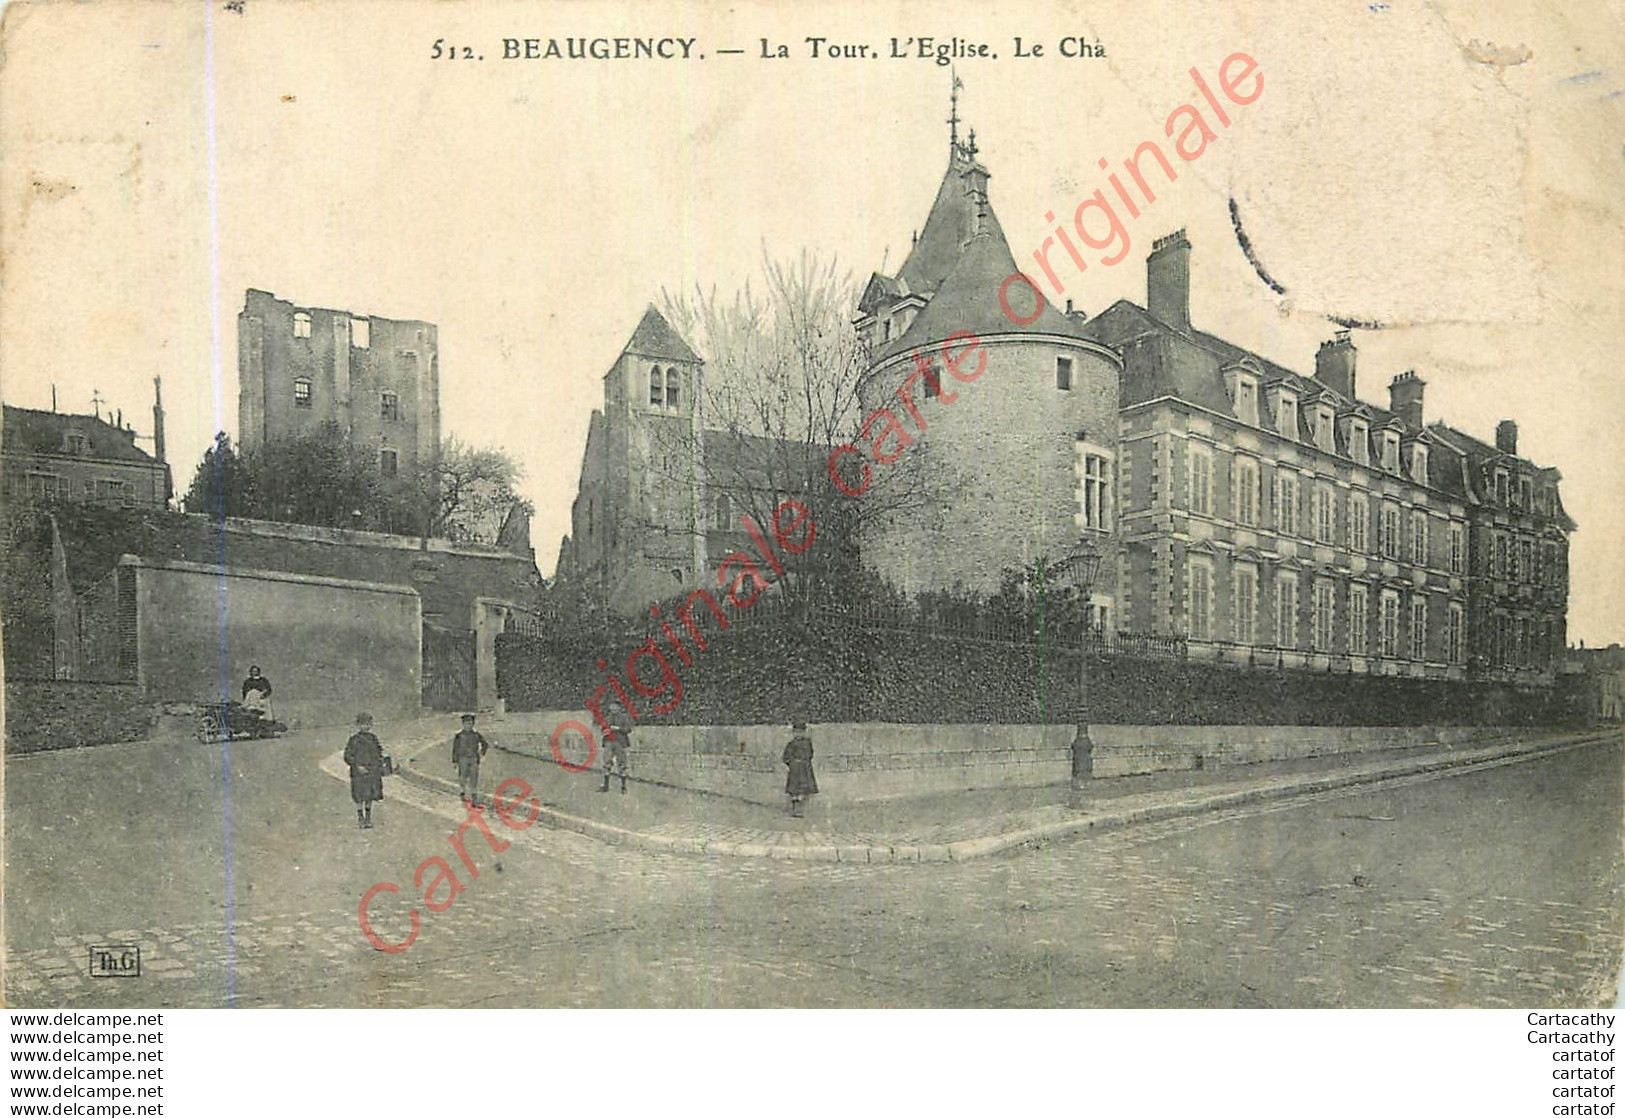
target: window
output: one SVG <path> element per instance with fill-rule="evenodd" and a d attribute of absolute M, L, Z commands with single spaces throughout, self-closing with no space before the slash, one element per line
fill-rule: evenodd
<path fill-rule="evenodd" d="M 1422 661 L 1426 659 L 1427 609 L 1427 602 L 1425 598 L 1418 596 L 1413 598 L 1411 608 L 1409 639 L 1409 655 L 1412 660 Z"/>
<path fill-rule="evenodd" d="M 351 343 L 354 348 L 363 349 L 370 348 L 370 320 L 363 318 L 351 319 Z"/>
<path fill-rule="evenodd" d="M 1299 531 L 1298 505 L 1299 499 L 1299 482 L 1298 475 L 1290 470 L 1278 469 L 1276 477 L 1276 522 L 1278 531 L 1284 535 L 1297 535 Z"/>
<path fill-rule="evenodd" d="M 1081 471 L 1081 485 L 1079 493 L 1083 528 L 1108 530 L 1110 526 L 1109 461 L 1105 456 L 1087 451 L 1080 443 Z"/>
<path fill-rule="evenodd" d="M 1297 647 L 1298 639 L 1297 623 L 1298 617 L 1298 579 L 1295 572 L 1281 572 L 1277 574 L 1276 597 L 1276 643 L 1278 647 L 1290 649 Z"/>
<path fill-rule="evenodd" d="M 108 503 L 120 502 L 124 496 L 124 483 L 120 480 L 98 479 L 96 483 L 96 498 L 99 502 Z"/>
<path fill-rule="evenodd" d="M 1234 608 L 1233 639 L 1240 643 L 1250 645 L 1256 641 L 1255 621 L 1258 607 L 1257 594 L 1258 588 L 1256 567 L 1250 564 L 1240 564 L 1233 568 L 1233 584 L 1235 597 Z"/>
<path fill-rule="evenodd" d="M 1383 432 L 1382 441 L 1382 456 L 1381 465 L 1384 470 L 1395 473 L 1399 472 L 1399 455 L 1400 437 L 1398 432 L 1389 430 Z"/>
<path fill-rule="evenodd" d="M 82 431 L 70 431 L 65 435 L 64 448 L 68 454 L 77 455 L 86 455 L 89 450 L 89 442 L 87 436 Z"/>
<path fill-rule="evenodd" d="M 1366 421 L 1357 419 L 1350 422 L 1349 452 L 1352 459 L 1361 465 L 1369 465 L 1369 429 Z"/>
<path fill-rule="evenodd" d="M 1541 549 L 1542 563 L 1541 580 L 1542 584 L 1555 586 L 1560 584 L 1557 566 L 1557 550 L 1555 544 L 1548 542 L 1544 542 Z"/>
<path fill-rule="evenodd" d="M 1213 573 L 1211 560 L 1204 556 L 1189 556 L 1187 560 L 1187 633 L 1192 640 L 1206 641 L 1212 639 L 1212 589 Z"/>
<path fill-rule="evenodd" d="M 1236 415 L 1242 422 L 1254 425 L 1258 425 L 1258 403 L 1256 382 L 1249 377 L 1238 377 L 1236 389 Z"/>
<path fill-rule="evenodd" d="M 1413 480 L 1422 485 L 1428 484 L 1428 447 L 1420 441 L 1412 444 L 1411 453 L 1411 475 Z"/>
<path fill-rule="evenodd" d="M 38 500 L 49 501 L 57 499 L 62 493 L 61 479 L 54 474 L 29 474 L 30 491 L 33 497 Z"/>
<path fill-rule="evenodd" d="M 1333 410 L 1324 404 L 1316 407 L 1316 415 L 1314 436 L 1317 447 L 1322 450 L 1330 453 L 1335 451 L 1334 416 Z"/>
<path fill-rule="evenodd" d="M 396 450 L 390 449 L 381 449 L 379 455 L 380 474 L 387 478 L 397 477 L 398 472 L 398 454 Z"/>
<path fill-rule="evenodd" d="M 1276 412 L 1277 433 L 1286 438 L 1296 440 L 1298 436 L 1298 421 L 1297 400 L 1295 396 L 1284 391 L 1279 394 Z"/>
<path fill-rule="evenodd" d="M 1519 481 L 1520 507 L 1531 512 L 1533 508 L 1532 497 L 1532 483 L 1530 478 L 1522 477 Z"/>
<path fill-rule="evenodd" d="M 668 409 L 675 412 L 680 410 L 680 398 L 681 376 L 680 371 L 674 368 L 668 368 L 667 372 L 665 405 Z"/>
<path fill-rule="evenodd" d="M 382 420 L 391 422 L 400 421 L 400 411 L 398 395 L 394 392 L 386 391 L 381 394 L 380 414 Z"/>
<path fill-rule="evenodd" d="M 729 527 L 732 521 L 731 500 L 728 494 L 719 494 L 715 501 L 715 515 L 714 526 L 720 529 L 725 529 Z"/>
<path fill-rule="evenodd" d="M 1315 497 L 1315 538 L 1319 543 L 1332 544 L 1335 540 L 1335 492 L 1332 486 L 1322 483 L 1317 486 Z"/>
<path fill-rule="evenodd" d="M 665 398 L 664 379 L 659 366 L 651 366 L 650 375 L 650 391 L 649 398 L 650 406 L 656 408 L 663 407 Z"/>
<path fill-rule="evenodd" d="M 311 338 L 311 319 L 309 314 L 304 312 L 296 312 L 293 316 L 292 322 L 293 336 L 297 338 Z"/>
<path fill-rule="evenodd" d="M 1381 506 L 1379 529 L 1379 549 L 1382 556 L 1389 559 L 1398 559 L 1400 552 L 1401 519 L 1399 506 L 1391 502 L 1383 502 Z"/>
<path fill-rule="evenodd" d="M 1459 523 L 1451 523 L 1449 530 L 1450 550 L 1449 569 L 1452 574 L 1460 574 L 1464 572 L 1465 566 L 1465 536 L 1463 526 Z"/>
<path fill-rule="evenodd" d="M 1056 387 L 1060 390 L 1071 391 L 1073 384 L 1073 362 L 1071 358 L 1065 357 L 1056 357 Z"/>
<path fill-rule="evenodd" d="M 1369 649 L 1368 589 L 1365 585 L 1351 585 L 1349 592 L 1348 631 L 1348 650 L 1351 655 L 1365 656 Z"/>
<path fill-rule="evenodd" d="M 1361 493 L 1350 496 L 1349 505 L 1349 548 L 1353 553 L 1362 554 L 1368 552 L 1369 503 Z"/>
<path fill-rule="evenodd" d="M 1313 609 L 1313 647 L 1316 652 L 1330 652 L 1332 648 L 1334 615 L 1335 583 L 1329 579 L 1320 579 L 1315 582 Z"/>
<path fill-rule="evenodd" d="M 1258 524 L 1261 495 L 1260 469 L 1257 460 L 1239 455 L 1234 459 L 1232 504 L 1236 523 L 1247 526 L 1254 526 Z"/>
<path fill-rule="evenodd" d="M 1398 652 L 1400 604 L 1398 592 L 1384 589 L 1381 593 L 1380 643 L 1379 654 L 1384 657 L 1396 657 Z"/>
<path fill-rule="evenodd" d="M 1496 499 L 1503 506 L 1509 504 L 1509 474 L 1504 470 L 1498 470 L 1495 477 Z"/>
<path fill-rule="evenodd" d="M 293 392 L 294 402 L 296 407 L 308 408 L 312 406 L 312 384 L 310 379 L 306 377 L 295 377 L 293 384 Z"/>
<path fill-rule="evenodd" d="M 1519 573 L 1518 577 L 1523 581 L 1529 582 L 1534 581 L 1535 548 L 1533 539 L 1526 538 L 1521 540 L 1519 546 L 1520 554 Z"/>
<path fill-rule="evenodd" d="M 1507 536 L 1503 533 L 1497 533 L 1494 542 L 1494 553 L 1492 575 L 1496 578 L 1507 578 L 1509 569 L 1509 542 Z"/>
<path fill-rule="evenodd" d="M 1411 514 L 1412 562 L 1418 566 L 1426 566 L 1428 562 L 1428 516 L 1424 511 L 1416 510 Z"/>
<path fill-rule="evenodd" d="M 1212 511 L 1212 451 L 1205 444 L 1187 443 L 1187 452 L 1189 459 L 1189 490 L 1188 507 L 1191 512 L 1208 516 Z"/>
<path fill-rule="evenodd" d="M 1446 647 L 1448 664 L 1459 664 L 1463 662 L 1465 645 L 1464 638 L 1465 613 L 1461 603 L 1451 602 L 1448 608 L 1446 634 Z"/>

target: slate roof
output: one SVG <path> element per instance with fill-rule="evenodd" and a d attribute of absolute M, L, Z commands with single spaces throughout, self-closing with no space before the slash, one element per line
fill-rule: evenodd
<path fill-rule="evenodd" d="M 650 303 L 622 352 L 659 359 L 698 363 L 702 360 L 671 326 L 654 305 Z"/>
<path fill-rule="evenodd" d="M 1126 350 L 1119 402 L 1123 407 L 1171 396 L 1213 411 L 1230 414 L 1233 407 L 1221 373 L 1225 367 L 1245 362 L 1260 370 L 1260 424 L 1273 430 L 1275 419 L 1269 408 L 1269 388 L 1284 382 L 1298 394 L 1298 440 L 1308 446 L 1315 446 L 1310 420 L 1314 403 L 1322 398 L 1332 403 L 1339 418 L 1354 412 L 1367 418 L 1372 435 L 1386 427 L 1398 425 L 1406 442 L 1420 439 L 1439 448 L 1428 456 L 1428 485 L 1470 500 L 1475 496 L 1462 450 L 1437 437 L 1435 429 L 1410 425 L 1390 410 L 1342 395 L 1313 376 L 1300 374 L 1268 358 L 1201 330 L 1183 331 L 1163 322 L 1132 301 L 1120 300 L 1083 325 L 1083 332 L 1097 341 Z M 1334 428 L 1334 454 L 1352 458 L 1342 423 Z M 1126 351 L 1149 347 L 1153 338 L 1159 350 L 1133 361 Z"/>
<path fill-rule="evenodd" d="M 1488 503 L 1495 491 L 1493 468 L 1498 463 L 1524 466 L 1534 473 L 1552 481 L 1560 480 L 1561 475 L 1555 467 L 1540 467 L 1528 459 L 1502 450 L 1441 421 L 1437 421 L 1429 425 L 1429 430 L 1461 454 L 1468 483 L 1477 498 Z M 1563 508 L 1560 490 L 1554 488 L 1552 492 L 1556 503 L 1553 519 L 1567 530 L 1575 530 L 1576 524 Z"/>
<path fill-rule="evenodd" d="M 95 416 L 53 412 L 5 405 L 3 439 L 5 452 L 59 455 L 68 454 L 66 437 L 69 432 L 79 432 L 87 437 L 89 449 L 84 458 L 154 465 L 159 464 L 155 458 L 134 444 L 131 435 Z"/>
<path fill-rule="evenodd" d="M 939 288 L 956 264 L 963 246 L 977 230 L 979 207 L 982 211 L 982 226 L 1004 242 L 1004 236 L 990 205 L 980 205 L 969 189 L 967 174 L 986 177 L 988 171 L 956 145 L 951 151 L 950 162 L 924 226 L 897 278 L 910 293 L 931 293 Z"/>

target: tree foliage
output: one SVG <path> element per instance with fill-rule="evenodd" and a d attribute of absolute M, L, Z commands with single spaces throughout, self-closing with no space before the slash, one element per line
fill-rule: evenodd
<path fill-rule="evenodd" d="M 395 477 L 382 476 L 374 449 L 358 442 L 337 424 L 327 423 L 310 433 L 274 439 L 249 454 L 238 450 L 222 432 L 200 462 L 184 499 L 186 510 L 216 517 L 241 517 L 336 528 L 350 528 L 486 542 L 493 542 L 507 517 L 517 509 L 530 512 L 529 504 L 515 492 L 523 471 L 506 454 L 496 449 L 470 447 L 453 437 L 444 440 L 438 459 Z"/>

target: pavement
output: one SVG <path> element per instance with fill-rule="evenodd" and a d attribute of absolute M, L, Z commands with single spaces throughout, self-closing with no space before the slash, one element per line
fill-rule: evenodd
<path fill-rule="evenodd" d="M 1540 753 L 1580 747 L 1614 735 L 1590 733 L 1503 734 L 1466 746 L 1427 745 L 1388 751 L 1098 779 L 1080 793 L 1063 786 L 973 791 L 906 799 L 832 805 L 813 796 L 804 818 L 745 801 L 631 779 L 624 794 L 616 781 L 604 794 L 601 772 L 570 773 L 550 759 L 503 747 L 501 715 L 480 725 L 493 747 L 482 766 L 480 787 L 487 803 L 494 788 L 509 778 L 523 779 L 536 791 L 543 825 L 650 852 L 869 864 L 965 861 L 1081 834 L 1460 769 L 1466 770 L 1510 764 Z M 449 741 L 457 720 L 438 716 L 402 728 L 392 744 L 402 779 L 434 791 L 458 795 Z M 348 779 L 336 752 L 321 763 L 330 776 Z"/>
<path fill-rule="evenodd" d="M 1226 1006 L 1367 1007 L 1614 1004 L 1625 932 L 1625 817 L 1619 732 L 1588 746 L 1550 741 L 1491 760 L 1127 826 L 961 862 L 871 864 L 683 854 L 614 844 L 555 826 L 496 832 L 512 847 L 497 853 L 476 837 L 467 851 L 480 872 L 467 872 L 447 843 L 465 814 L 452 791 L 391 776 L 374 830 L 357 830 L 347 785 L 321 768 L 348 734 L 339 727 L 248 743 L 205 745 L 189 737 L 7 758 L 4 996 L 15 1006 L 1073 1007 Z M 891 837 L 960 825 L 990 834 L 1065 792 L 965 793 L 957 816 L 945 800 L 815 808 L 813 818 L 793 822 L 769 809 L 634 784 L 626 795 L 596 793 L 599 779 L 554 774 L 580 782 L 550 807 L 639 832 L 703 820 L 717 829 L 805 827 L 809 839 L 862 827 Z M 377 729 L 397 759 L 449 738 L 457 723 L 384 720 Z M 400 894 L 376 897 L 371 920 L 385 941 L 403 941 L 419 908 L 422 934 L 404 955 L 378 952 L 358 928 L 359 899 L 378 881 L 398 883 Z M 449 910 L 427 908 L 413 870 L 432 856 L 450 861 L 464 886 Z M 140 979 L 100 979 L 86 969 L 88 947 L 129 944 L 142 949 Z M 1102 782 L 1097 793 L 1172 794 L 1189 775 Z M 484 776 L 488 794 L 506 757 L 493 753 Z M 1237 766 L 1243 784 L 1267 773 Z"/>

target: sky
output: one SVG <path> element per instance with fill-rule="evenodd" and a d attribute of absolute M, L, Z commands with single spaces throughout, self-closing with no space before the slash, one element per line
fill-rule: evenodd
<path fill-rule="evenodd" d="M 1498 419 L 1516 418 L 1524 455 L 1561 470 L 1573 535 L 1570 640 L 1625 640 L 1625 523 L 1620 514 L 1624 254 L 1621 33 L 1602 5 L 1553 10 L 1507 3 L 1490 17 L 1449 2 L 1414 11 L 1392 4 L 1251 5 L 1246 15 L 1175 4 L 823 6 L 301 4 L 246 0 L 242 12 L 185 4 L 9 5 L 0 78 L 1 397 L 14 405 L 89 410 L 93 391 L 149 434 L 153 376 L 164 377 L 169 455 L 182 490 L 216 429 L 237 433 L 236 315 L 250 286 L 297 302 L 438 324 L 444 433 L 505 449 L 524 466 L 539 564 L 549 574 L 568 520 L 589 418 L 607 370 L 646 306 L 666 289 L 737 288 L 774 257 L 814 250 L 862 277 L 899 266 L 947 167 L 949 70 L 930 59 L 809 59 L 810 34 L 888 52 L 892 36 L 985 41 L 992 55 L 959 60 L 960 112 L 992 174 L 989 197 L 1020 261 L 1105 180 L 1099 158 L 1118 166 L 1182 104 L 1201 102 L 1191 67 L 1217 92 L 1218 66 L 1235 51 L 1256 58 L 1264 88 L 1127 228 L 1134 244 L 1118 265 L 1090 252 L 1084 273 L 1056 253 L 1061 293 L 1092 314 L 1119 298 L 1145 300 L 1144 260 L 1154 238 L 1185 227 L 1192 242 L 1192 323 L 1306 373 L 1337 319 L 1358 321 L 1359 395 L 1383 405 L 1391 376 L 1413 368 L 1427 383 L 1425 412 L 1490 440 Z M 501 60 L 504 37 L 692 36 L 692 61 Z M 1106 45 L 1105 58 L 1063 59 L 1058 44 L 1068 34 Z M 1266 285 L 1237 243 L 1231 201 L 1258 263 L 1281 290 Z M 431 58 L 437 39 L 485 58 Z M 759 58 L 761 38 L 790 46 L 789 60 Z M 1016 35 L 1045 56 L 1014 58 Z"/>

